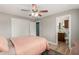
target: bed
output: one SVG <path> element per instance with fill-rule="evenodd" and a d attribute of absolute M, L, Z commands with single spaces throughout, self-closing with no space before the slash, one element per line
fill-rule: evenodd
<path fill-rule="evenodd" d="M 78 39 L 74 39 L 72 40 L 71 49 L 71 55 L 79 55 L 79 40 Z"/>
<path fill-rule="evenodd" d="M 46 50 L 50 49 L 48 47 L 48 43 L 46 39 L 41 37 L 30 36 L 26 37 L 27 36 L 23 36 L 21 37 L 15 37 L 10 39 L 9 42 L 9 51 L 5 52 L 1 52 L 0 54 L 4 55 L 2 54 L 15 55 L 39 55 Z"/>

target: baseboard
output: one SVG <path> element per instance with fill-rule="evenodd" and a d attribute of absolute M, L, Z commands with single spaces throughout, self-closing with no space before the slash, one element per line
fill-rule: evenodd
<path fill-rule="evenodd" d="M 54 45 L 56 45 L 58 44 L 50 41 L 47 42 Z"/>

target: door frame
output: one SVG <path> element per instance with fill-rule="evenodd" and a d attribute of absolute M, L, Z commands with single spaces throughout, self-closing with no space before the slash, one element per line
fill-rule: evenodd
<path fill-rule="evenodd" d="M 65 16 L 60 16 L 56 17 L 56 43 L 58 46 L 58 36 L 57 31 L 58 33 L 57 21 L 60 17 L 69 17 L 69 49 L 71 49 L 71 15 L 63 15 Z"/>

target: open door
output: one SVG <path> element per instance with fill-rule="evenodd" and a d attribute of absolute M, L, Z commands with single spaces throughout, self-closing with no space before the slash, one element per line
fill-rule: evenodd
<path fill-rule="evenodd" d="M 71 47 L 71 16 L 69 15 L 64 15 L 66 16 L 61 16 L 56 18 L 56 43 L 59 44 L 60 42 L 64 42 L 70 49 Z"/>

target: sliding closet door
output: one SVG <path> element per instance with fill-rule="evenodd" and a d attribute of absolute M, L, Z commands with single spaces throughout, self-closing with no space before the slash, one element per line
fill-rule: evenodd
<path fill-rule="evenodd" d="M 13 18 L 12 21 L 12 37 L 23 36 L 28 36 L 29 34 L 29 21 L 27 20 L 15 18 Z"/>

